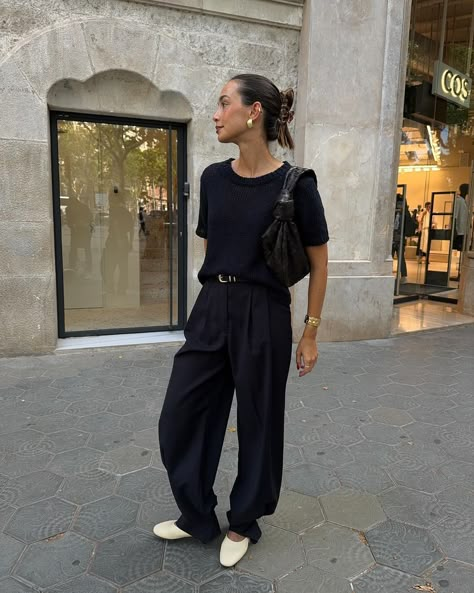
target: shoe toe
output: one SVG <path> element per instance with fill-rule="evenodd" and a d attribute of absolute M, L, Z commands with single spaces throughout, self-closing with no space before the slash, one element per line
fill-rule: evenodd
<path fill-rule="evenodd" d="M 221 546 L 220 555 L 220 562 L 223 566 L 227 567 L 231 567 L 238 563 L 245 555 L 248 549 L 249 543 L 249 538 L 245 538 L 245 539 L 239 542 L 235 542 L 231 540 L 226 536 L 223 541 Z"/>
<path fill-rule="evenodd" d="M 160 538 L 169 540 L 180 539 L 188 537 L 191 537 L 191 535 L 180 529 L 176 524 L 174 520 L 162 522 L 154 526 L 153 533 Z"/>

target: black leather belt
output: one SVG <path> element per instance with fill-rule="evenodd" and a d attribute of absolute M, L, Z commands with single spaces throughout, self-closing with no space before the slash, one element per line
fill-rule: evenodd
<path fill-rule="evenodd" d="M 245 281 L 236 276 L 232 275 L 222 274 L 220 274 L 216 276 L 211 278 L 211 280 L 222 283 L 235 283 L 241 282 Z"/>

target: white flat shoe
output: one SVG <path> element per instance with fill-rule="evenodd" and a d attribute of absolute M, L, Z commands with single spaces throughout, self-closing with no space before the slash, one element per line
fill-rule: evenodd
<path fill-rule="evenodd" d="M 170 540 L 175 540 L 184 538 L 193 537 L 191 535 L 184 531 L 179 528 L 174 520 L 162 522 L 154 526 L 153 533 L 157 536 L 163 539 Z"/>
<path fill-rule="evenodd" d="M 245 538 L 241 541 L 235 542 L 229 539 L 226 535 L 222 543 L 220 551 L 220 563 L 226 567 L 232 567 L 244 557 L 249 547 L 249 538 Z"/>

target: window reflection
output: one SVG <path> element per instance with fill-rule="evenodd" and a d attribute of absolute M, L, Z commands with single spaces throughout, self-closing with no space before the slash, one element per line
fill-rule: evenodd
<path fill-rule="evenodd" d="M 65 332 L 96 332 L 119 329 L 177 326 L 178 320 L 178 167 L 177 130 L 108 123 L 58 120 L 58 154 L 65 324 Z"/>

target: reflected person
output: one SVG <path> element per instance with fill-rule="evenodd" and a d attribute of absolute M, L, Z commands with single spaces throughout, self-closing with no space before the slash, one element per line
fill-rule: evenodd
<path fill-rule="evenodd" d="M 93 219 L 91 211 L 89 207 L 75 196 L 71 196 L 66 211 L 66 222 L 70 229 L 70 238 L 69 267 L 73 269 L 77 269 L 78 259 L 78 249 L 83 248 L 85 252 L 85 270 L 87 274 L 91 274 L 92 266 L 91 239 L 93 228 Z"/>
<path fill-rule="evenodd" d="M 107 292 L 112 295 L 115 291 L 115 272 L 118 268 L 117 294 L 121 295 L 125 294 L 128 287 L 128 269 L 129 267 L 128 256 L 132 248 L 134 231 L 134 219 L 131 213 L 126 207 L 124 194 L 116 188 L 109 195 L 109 230 L 105 245 L 104 259 L 105 279 Z"/>

